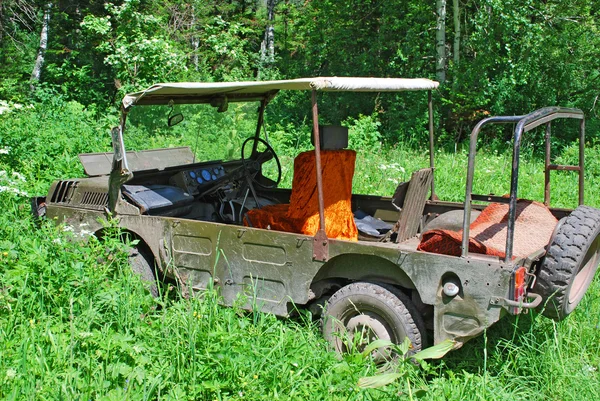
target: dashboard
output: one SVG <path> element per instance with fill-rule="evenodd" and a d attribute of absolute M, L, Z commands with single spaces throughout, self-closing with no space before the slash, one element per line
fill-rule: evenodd
<path fill-rule="evenodd" d="M 225 169 L 222 165 L 218 164 L 217 165 L 205 166 L 195 168 L 181 171 L 172 177 L 169 181 L 171 185 L 174 185 L 184 189 L 185 191 L 194 196 L 199 194 L 206 188 L 226 175 Z"/>

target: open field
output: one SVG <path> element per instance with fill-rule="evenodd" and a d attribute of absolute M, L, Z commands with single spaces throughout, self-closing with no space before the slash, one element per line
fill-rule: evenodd
<path fill-rule="evenodd" d="M 28 196 L 44 194 L 53 179 L 83 174 L 76 153 L 108 150 L 108 119 L 98 119 L 75 103 L 68 103 L 55 110 L 41 107 L 0 117 L 0 267 L 0 398 L 10 400 L 74 400 L 176 400 L 273 399 L 382 400 L 392 399 L 453 400 L 596 400 L 600 391 L 600 276 L 596 278 L 578 309 L 565 321 L 556 323 L 534 313 L 506 319 L 443 360 L 419 366 L 401 362 L 395 369 L 404 375 L 390 385 L 377 389 L 359 388 L 358 379 L 379 373 L 371 361 L 357 352 L 339 359 L 328 351 L 317 326 L 304 311 L 295 319 L 284 320 L 268 315 L 218 307 L 218 294 L 211 292 L 192 299 L 180 299 L 176 288 L 165 286 L 162 300 L 157 304 L 128 269 L 126 248 L 117 240 L 118 232 L 102 243 L 93 239 L 86 244 L 71 242 L 69 232 L 46 221 L 38 230 L 29 213 Z M 428 164 L 427 151 L 400 145 L 360 155 L 354 183 L 356 192 L 390 194 L 398 181 L 409 179 L 411 171 Z M 509 153 L 497 147 L 479 152 L 475 191 L 500 194 L 508 192 Z M 440 199 L 458 201 L 463 198 L 466 152 L 437 152 L 436 188 Z M 523 158 L 519 197 L 541 199 L 543 192 L 542 155 L 530 150 Z M 592 146 L 587 150 L 586 203 L 600 208 L 600 146 Z M 553 205 L 573 207 L 576 201 L 576 177 L 570 173 L 553 175 Z M 560 162 L 574 163 L 575 145 L 561 149 Z M 153 138 L 156 145 L 179 144 L 177 137 Z M 291 149 L 282 149 L 282 162 L 291 161 Z M 292 182 L 288 169 L 286 183 Z"/>

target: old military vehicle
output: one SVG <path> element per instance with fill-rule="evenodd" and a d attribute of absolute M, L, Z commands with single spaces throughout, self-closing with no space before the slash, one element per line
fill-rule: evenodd
<path fill-rule="evenodd" d="M 335 350 L 344 351 L 346 339 L 359 332 L 398 343 L 408 337 L 416 350 L 424 346 L 427 335 L 434 344 L 450 338 L 459 346 L 505 316 L 537 308 L 552 319 L 563 319 L 580 303 L 598 267 L 600 244 L 600 211 L 583 205 L 584 115 L 581 110 L 553 107 L 518 116 L 489 117 L 479 122 L 471 133 L 465 199 L 461 204 L 436 200 L 434 182 L 432 93 L 439 83 L 425 79 L 323 77 L 278 81 L 211 83 L 164 83 L 124 97 L 120 125 L 112 130 L 113 152 L 80 155 L 87 177 L 62 179 L 52 184 L 46 197 L 35 198 L 34 210 L 69 226 L 82 235 L 102 232 L 101 221 L 110 211 L 124 231 L 140 240 L 130 263 L 146 280 L 165 276 L 179 281 L 182 291 L 197 292 L 214 285 L 227 306 L 246 296 L 246 307 L 285 316 L 297 307 L 323 306 L 323 332 Z M 412 178 L 387 197 L 352 194 L 352 181 L 356 152 L 347 148 L 347 128 L 319 125 L 318 100 L 323 92 L 396 92 L 423 91 L 428 107 L 430 150 L 430 167 L 412 173 Z M 256 126 L 231 159 L 196 160 L 204 141 L 215 141 L 221 137 L 198 134 L 195 153 L 188 147 L 126 152 L 127 123 L 135 112 L 161 107 L 168 118 L 168 126 L 193 120 L 187 105 L 220 112 L 253 101 L 257 108 Z M 263 122 L 267 105 L 281 91 L 299 91 L 312 101 L 311 115 L 314 149 L 296 156 L 291 190 L 278 188 L 282 173 L 280 161 L 269 141 Z M 512 168 L 509 195 L 499 196 L 473 193 L 477 138 L 484 126 L 506 123 L 514 127 Z M 546 129 L 546 189 L 544 203 L 517 199 L 521 136 L 538 126 Z M 580 153 L 578 166 L 553 165 L 550 156 L 551 126 L 556 119 L 574 121 L 580 136 Z M 579 174 L 579 206 L 574 210 L 549 208 L 551 170 L 570 170 Z"/>

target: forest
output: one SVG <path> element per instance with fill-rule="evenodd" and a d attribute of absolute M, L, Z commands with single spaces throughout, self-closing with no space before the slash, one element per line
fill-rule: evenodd
<path fill-rule="evenodd" d="M 341 358 L 329 350 L 310 311 L 301 310 L 291 319 L 219 306 L 220 294 L 212 289 L 200 296 L 185 297 L 173 282 L 160 285 L 161 297 L 155 300 L 127 263 L 131 243 L 125 243 L 115 221 L 107 218 L 104 238 L 76 242 L 68 227 L 33 219 L 28 198 L 46 195 L 52 181 L 85 175 L 77 154 L 111 151 L 110 128 L 118 124 L 122 96 L 160 82 L 193 81 L 248 81 L 323 76 L 430 78 L 441 84 L 433 94 L 436 153 L 436 194 L 443 200 L 464 201 L 469 133 L 478 120 L 493 115 L 521 115 L 549 105 L 580 108 L 586 117 L 585 204 L 600 208 L 600 105 L 600 2 L 588 0 L 347 0 L 130 0 L 104 1 L 0 0 L 0 399 L 13 400 L 292 400 L 594 400 L 600 392 L 600 281 L 598 275 L 578 308 L 565 320 L 557 323 L 536 312 L 507 317 L 441 360 L 415 361 L 399 358 L 383 366 L 374 363 L 369 354 L 353 348 Z M 318 105 L 323 122 L 349 126 L 351 147 L 358 151 L 353 191 L 387 196 L 415 170 L 429 165 L 426 102 L 415 93 L 324 96 Z M 283 186 L 290 186 L 292 157 L 310 146 L 310 99 L 298 93 L 280 93 L 268 106 L 264 124 L 284 165 Z M 511 126 L 489 131 L 481 138 L 475 187 L 496 194 L 508 193 L 511 158 Z M 209 145 L 196 149 L 198 157 L 213 157 L 215 149 L 230 152 L 246 138 L 240 132 L 255 128 L 243 109 L 233 117 L 185 116 L 203 131 Z M 544 191 L 543 134 L 541 130 L 523 139 L 519 197 L 541 200 Z M 131 123 L 126 141 L 128 149 L 180 146 L 182 138 L 162 126 L 153 131 Z M 577 164 L 579 147 L 575 132 L 558 124 L 552 150 L 555 164 Z M 577 178 L 570 171 L 552 175 L 553 206 L 576 208 Z"/>
<path fill-rule="evenodd" d="M 577 107 L 588 113 L 588 128 L 592 138 L 597 126 L 596 109 L 600 68 L 598 24 L 600 5 L 590 0 L 557 1 L 471 0 L 403 1 L 352 0 L 347 2 L 286 0 L 170 1 L 136 0 L 110 2 L 96 1 L 60 1 L 4 0 L 0 5 L 0 99 L 5 102 L 42 101 L 57 96 L 66 101 L 75 101 L 102 114 L 111 113 L 125 93 L 145 88 L 156 82 L 181 81 L 217 81 L 283 79 L 313 76 L 344 76 L 421 77 L 435 79 L 441 83 L 436 99 L 440 140 L 445 143 L 461 141 L 477 119 L 483 116 L 521 114 L 549 105 Z M 419 117 L 420 110 L 416 110 L 406 101 L 364 99 L 358 102 L 341 101 L 344 107 L 332 105 L 330 119 L 339 120 L 360 115 L 372 116 L 383 123 L 383 139 L 393 142 L 410 136 L 402 122 Z M 303 111 L 288 100 L 272 111 L 279 122 L 300 124 Z"/>

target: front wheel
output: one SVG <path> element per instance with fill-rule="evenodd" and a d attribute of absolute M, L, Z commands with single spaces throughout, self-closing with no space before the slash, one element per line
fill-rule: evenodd
<path fill-rule="evenodd" d="M 395 344 L 401 344 L 407 336 L 412 345 L 411 353 L 422 350 L 425 334 L 423 322 L 409 298 L 401 292 L 385 285 L 365 282 L 357 282 L 348 285 L 337 291 L 327 302 L 322 320 L 324 337 L 329 342 L 333 349 L 339 353 L 347 352 L 352 345 L 362 349 L 369 343 L 377 339 L 383 339 L 388 340 Z M 380 360 L 389 357 L 389 351 L 379 351 L 375 357 Z"/>
<path fill-rule="evenodd" d="M 130 266 L 133 272 L 138 275 L 147 288 L 151 295 L 156 299 L 159 295 L 156 278 L 153 270 L 154 265 L 153 258 L 149 256 L 144 252 L 136 247 L 130 250 L 128 260 Z"/>

